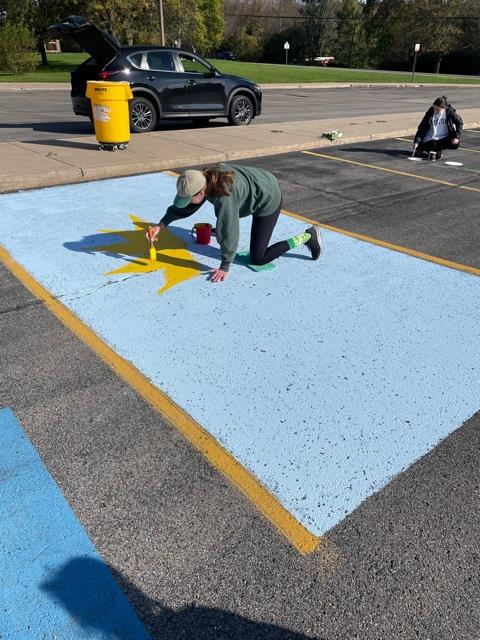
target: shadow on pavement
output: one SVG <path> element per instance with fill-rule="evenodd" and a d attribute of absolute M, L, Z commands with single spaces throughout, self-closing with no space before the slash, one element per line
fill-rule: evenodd
<path fill-rule="evenodd" d="M 78 120 L 72 121 L 25 122 L 7 123 L 0 123 L 0 130 L 6 130 L 27 129 L 36 132 L 71 135 L 89 134 L 93 134 L 94 130 L 92 125 L 87 117 L 79 117 Z M 207 123 L 181 119 L 183 120 L 166 120 L 162 122 L 156 127 L 156 131 L 162 131 L 205 128 L 215 128 L 228 126 L 225 119 L 213 120 Z M 132 134 L 135 135 L 146 135 L 144 134 Z"/>
<path fill-rule="evenodd" d="M 32 131 L 52 133 L 73 134 L 87 134 L 92 133 L 93 129 L 89 121 L 86 117 L 84 120 L 68 121 L 30 122 L 4 123 L 0 123 L 0 130 L 17 129 L 31 129 Z"/>
<path fill-rule="evenodd" d="M 50 138 L 47 139 L 43 138 L 44 139 L 29 140 L 25 140 L 24 143 L 46 146 L 54 146 L 58 147 L 80 149 L 95 150 L 99 150 L 99 145 L 97 141 L 90 143 L 73 141 L 69 140 Z"/>
<path fill-rule="evenodd" d="M 198 640 L 314 640 L 313 636 L 307 636 L 272 624 L 257 622 L 234 613 L 193 603 L 181 609 L 175 610 L 148 596 L 124 577 L 121 573 L 97 559 L 85 557 L 75 557 L 53 572 L 40 586 L 55 603 L 62 607 L 84 632 L 104 634 L 113 640 L 133 640 L 145 638 L 132 614 L 129 602 L 133 606 L 151 635 L 152 640 L 183 640 L 187 638 Z M 123 591 L 123 595 L 119 590 L 117 584 Z"/>
<path fill-rule="evenodd" d="M 84 236 L 81 240 L 65 242 L 63 246 L 68 250 L 90 254 L 103 253 L 110 257 L 133 263 L 141 264 L 137 258 L 144 259 L 148 254 L 149 245 L 144 233 L 153 222 L 141 221 L 135 221 L 136 229 L 114 230 Z M 186 249 L 193 255 L 220 259 L 219 248 L 214 246 L 192 243 L 192 238 L 190 232 L 182 228 L 170 224 L 168 228 L 169 232 L 160 234 L 155 245 L 157 249 L 157 263 L 173 264 L 179 267 L 192 267 L 191 261 L 187 261 L 162 253 L 162 250 L 170 251 L 182 248 Z M 209 267 L 204 264 L 195 262 L 195 266 L 204 271 L 208 271 Z"/>

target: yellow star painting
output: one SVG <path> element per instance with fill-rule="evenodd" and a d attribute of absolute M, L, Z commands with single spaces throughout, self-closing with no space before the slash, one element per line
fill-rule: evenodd
<path fill-rule="evenodd" d="M 149 245 L 145 235 L 149 223 L 130 213 L 129 217 L 134 225 L 134 230 L 100 230 L 100 232 L 114 234 L 123 238 L 124 242 L 117 242 L 107 245 L 96 247 L 96 250 L 118 254 L 125 256 L 128 263 L 105 274 L 109 275 L 125 273 L 146 273 L 158 270 L 162 270 L 165 280 L 163 285 L 158 291 L 159 295 L 178 284 L 197 276 L 206 269 L 203 265 L 195 261 L 191 253 L 186 249 L 187 243 L 175 235 L 167 228 L 161 231 L 155 244 L 156 252 L 156 261 L 150 259 Z"/>

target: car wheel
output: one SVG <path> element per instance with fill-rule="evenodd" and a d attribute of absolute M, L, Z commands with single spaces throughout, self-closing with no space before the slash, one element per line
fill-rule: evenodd
<path fill-rule="evenodd" d="M 238 95 L 233 98 L 230 106 L 228 119 L 231 125 L 239 126 L 243 125 L 247 125 L 252 121 L 254 114 L 254 110 L 252 101 L 248 96 L 242 95 Z"/>
<path fill-rule="evenodd" d="M 147 132 L 151 131 L 156 127 L 158 118 L 155 108 L 152 102 L 146 98 L 142 97 L 135 97 L 130 104 L 130 128 L 132 132 L 137 133 Z"/>

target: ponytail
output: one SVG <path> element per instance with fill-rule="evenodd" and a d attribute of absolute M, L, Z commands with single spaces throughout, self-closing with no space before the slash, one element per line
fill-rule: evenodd
<path fill-rule="evenodd" d="M 230 190 L 233 184 L 234 176 L 233 171 L 222 171 L 218 165 L 202 170 L 206 179 L 206 195 L 216 197 L 227 196 L 230 194 Z"/>
<path fill-rule="evenodd" d="M 433 105 L 436 106 L 437 106 L 443 109 L 444 108 L 447 106 L 447 97 L 445 96 L 441 96 L 443 97 L 439 97 L 434 101 Z"/>

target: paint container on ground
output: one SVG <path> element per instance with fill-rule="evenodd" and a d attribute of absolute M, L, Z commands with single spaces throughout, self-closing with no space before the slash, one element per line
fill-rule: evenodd
<path fill-rule="evenodd" d="M 192 236 L 197 243 L 205 245 L 211 244 L 210 243 L 212 235 L 212 225 L 208 223 L 196 223 L 191 231 Z"/>

